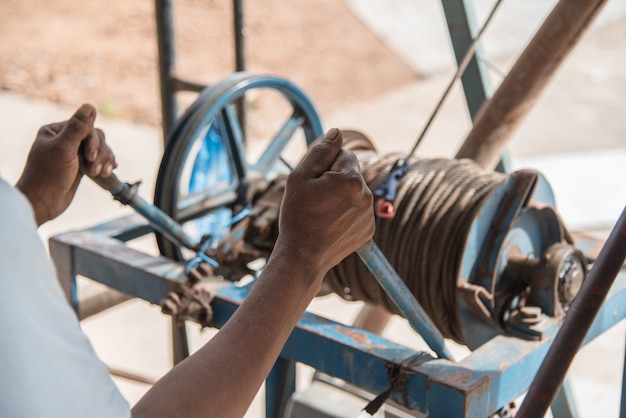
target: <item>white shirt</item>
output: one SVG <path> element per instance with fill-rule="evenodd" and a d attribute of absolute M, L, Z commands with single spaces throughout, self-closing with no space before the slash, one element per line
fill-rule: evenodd
<path fill-rule="evenodd" d="M 56 278 L 56 273 L 38 233 L 32 209 L 27 199 L 15 188 L 0 178 L 0 417 L 5 418 L 105 418 L 117 418 L 130 417 L 130 406 L 119 391 L 112 379 L 105 364 L 98 358 L 90 342 L 82 330 L 75 314 L 67 302 Z"/>

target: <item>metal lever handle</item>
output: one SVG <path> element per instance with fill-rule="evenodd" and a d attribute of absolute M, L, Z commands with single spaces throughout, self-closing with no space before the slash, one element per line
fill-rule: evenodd
<path fill-rule="evenodd" d="M 105 178 L 98 176 L 93 177 L 89 176 L 88 177 L 101 187 L 106 190 L 110 192 L 113 196 L 117 198 L 117 196 L 121 194 L 125 190 L 124 184 L 118 178 L 114 173 L 110 173 L 109 177 Z"/>
<path fill-rule="evenodd" d="M 446 347 L 444 338 L 435 325 L 387 260 L 372 239 L 357 250 L 357 253 L 384 290 L 402 313 L 412 327 L 425 341 L 429 346 L 440 358 L 453 359 L 452 355 Z"/>
<path fill-rule="evenodd" d="M 182 226 L 175 221 L 164 212 L 138 195 L 138 183 L 132 185 L 119 180 L 115 173 L 106 178 L 89 176 L 94 182 L 112 194 L 115 199 L 126 205 L 130 206 L 147 220 L 153 228 L 161 233 L 173 242 L 190 249 L 197 251 L 198 244 L 183 230 Z"/>

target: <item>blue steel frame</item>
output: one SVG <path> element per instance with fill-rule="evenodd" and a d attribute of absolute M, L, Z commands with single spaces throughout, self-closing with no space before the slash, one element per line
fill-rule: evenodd
<path fill-rule="evenodd" d="M 446 359 L 437 359 L 358 328 L 341 324 L 310 313 L 304 314 L 281 352 L 282 366 L 289 368 L 297 361 L 376 394 L 385 391 L 390 385 L 389 369 L 399 367 L 406 375 L 406 385 L 390 397 L 394 402 L 419 414 L 433 418 L 444 417 L 486 418 L 526 392 L 554 336 L 554 334 L 541 341 L 525 341 L 514 337 L 498 336 L 477 349 L 467 358 L 457 363 Z M 59 268 L 60 281 L 65 284 L 75 307 L 79 309 L 75 288 L 75 275 L 85 276 L 132 296 L 157 304 L 169 293 L 185 282 L 184 265 L 164 257 L 149 255 L 126 246 L 127 241 L 150 233 L 151 229 L 139 215 L 130 215 L 86 230 L 58 235 L 50 240 L 51 256 Z M 626 271 L 623 268 L 586 338 L 585 344 L 626 317 Z M 214 289 L 214 324 L 218 329 L 228 320 L 249 292 L 248 288 L 223 283 Z M 283 373 L 287 378 L 278 386 L 268 389 L 280 395 L 282 402 L 286 401 L 284 386 L 293 389 L 292 373 Z M 576 244 L 583 251 L 598 245 L 594 240 L 585 240 Z M 279 402 L 270 406 L 270 412 L 283 410 Z"/>

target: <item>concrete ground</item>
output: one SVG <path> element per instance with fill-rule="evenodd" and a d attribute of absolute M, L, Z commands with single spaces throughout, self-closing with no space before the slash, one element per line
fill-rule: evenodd
<path fill-rule="evenodd" d="M 626 76 L 623 70 L 625 57 L 626 19 L 609 19 L 592 30 L 583 40 L 512 138 L 509 149 L 514 167 L 529 166 L 542 171 L 553 185 L 559 210 L 570 229 L 589 231 L 602 237 L 615 221 L 626 203 L 626 124 L 623 119 L 626 102 Z M 170 368 L 169 322 L 156 307 L 141 301 L 133 300 L 83 321 L 83 326 L 99 354 L 110 367 L 156 379 Z M 359 103 L 331 114 L 322 114 L 324 126 L 355 127 L 371 135 L 382 151 L 408 150 L 452 75 L 443 67 L 423 80 L 366 103 Z M 623 322 L 581 350 L 571 370 L 573 388 L 582 417 L 607 417 L 618 416 L 624 348 L 624 326 Z M 0 172 L 10 183 L 17 179 L 38 126 L 67 118 L 73 109 L 31 99 L 0 91 L 0 126 L 4 127 L 0 141 Z M 150 200 L 162 151 L 160 132 L 157 128 L 100 117 L 99 122 L 118 157 L 120 177 L 126 180 L 142 179 L 141 194 Z M 87 227 L 129 213 L 91 183 L 83 181 L 76 199 L 66 213 L 39 230 L 43 239 L 60 232 Z M 452 156 L 470 126 L 459 89 L 455 90 L 418 153 L 423 156 Z M 330 318 L 350 322 L 358 310 L 358 304 L 349 305 L 331 296 L 314 301 L 310 309 Z M 419 348 L 420 342 L 401 319 L 395 319 L 384 334 L 391 339 Z M 115 379 L 132 405 L 150 386 L 122 378 Z M 194 350 L 215 333 L 211 330 L 202 331 L 189 324 L 191 346 Z M 263 401 L 260 395 L 248 413 L 247 418 L 262 416 Z M 493 59 L 502 68 L 508 68 L 515 54 L 505 54 Z M 303 369 L 302 387 L 306 385 L 310 370 Z M 155 251 L 152 242 L 145 242 L 147 250 Z M 498 82 L 498 76 L 494 75 L 494 87 Z"/>

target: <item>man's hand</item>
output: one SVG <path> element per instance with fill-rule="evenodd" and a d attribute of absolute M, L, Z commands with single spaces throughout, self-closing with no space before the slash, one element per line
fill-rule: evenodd
<path fill-rule="evenodd" d="M 373 209 L 373 197 L 362 176 L 357 158 L 353 153 L 342 149 L 343 137 L 340 131 L 333 128 L 317 143 L 311 149 L 300 165 L 292 172 L 288 178 L 279 218 L 279 236 L 274 250 L 287 251 L 298 262 L 303 263 L 313 269 L 312 273 L 325 273 L 372 237 L 375 229 Z"/>
<path fill-rule="evenodd" d="M 74 196 L 81 178 L 83 170 L 90 176 L 108 177 L 117 165 L 113 153 L 105 142 L 104 133 L 94 127 L 96 112 L 95 107 L 84 103 L 68 121 L 43 126 L 39 131 L 30 151 L 24 170 L 16 186 L 29 200 L 33 208 L 37 224 L 39 225 L 58 216 L 68 207 Z"/>

